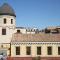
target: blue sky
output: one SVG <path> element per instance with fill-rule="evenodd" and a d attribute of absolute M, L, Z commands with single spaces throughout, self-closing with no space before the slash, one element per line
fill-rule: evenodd
<path fill-rule="evenodd" d="M 3 3 L 7 3 L 11 5 L 15 11 L 16 15 L 16 25 L 22 27 L 20 26 L 25 27 L 31 27 L 44 28 L 50 26 L 60 26 L 60 0 L 0 0 L 0 7 Z"/>

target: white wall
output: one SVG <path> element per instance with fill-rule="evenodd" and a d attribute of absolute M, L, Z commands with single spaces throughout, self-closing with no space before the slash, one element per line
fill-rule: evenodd
<path fill-rule="evenodd" d="M 14 16 L 6 15 L 0 15 L 0 43 L 10 43 L 12 36 L 12 35 L 14 32 L 16 25 L 15 21 L 16 23 L 16 21 Z M 2 29 L 5 28 L 6 30 L 6 35 L 2 35 Z M 4 19 L 5 17 L 6 19 L 6 24 L 3 23 Z M 13 19 L 13 24 L 11 24 L 11 19 Z"/>
<path fill-rule="evenodd" d="M 16 21 L 14 16 L 6 15 L 0 15 L 0 26 L 5 26 L 3 27 L 8 26 L 8 27 L 11 26 L 15 26 L 16 24 L 15 23 Z M 5 24 L 3 23 L 4 19 L 5 17 L 7 19 L 7 23 Z M 11 19 L 13 19 L 13 24 L 11 24 Z"/>
<path fill-rule="evenodd" d="M 18 44 L 12 44 L 11 47 L 11 56 L 13 57 L 17 57 L 15 48 L 16 46 L 20 46 L 20 50 L 21 48 L 20 52 L 21 54 L 17 56 L 20 57 L 34 57 L 38 56 L 37 53 L 37 46 L 41 46 L 41 51 L 42 51 L 40 56 L 45 57 L 60 57 L 60 55 L 58 55 L 58 46 L 60 46 L 60 44 L 20 44 L 16 43 Z M 26 55 L 26 46 L 31 46 L 31 55 Z M 52 55 L 47 55 L 47 48 L 48 46 L 52 46 Z M 13 52 L 13 50 L 14 50 L 14 51 Z"/>

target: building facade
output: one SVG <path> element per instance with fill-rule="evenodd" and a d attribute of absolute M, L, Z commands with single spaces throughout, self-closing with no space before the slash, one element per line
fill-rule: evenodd
<path fill-rule="evenodd" d="M 13 9 L 9 4 L 5 3 L 0 7 L 0 55 L 5 55 L 12 58 L 10 60 L 60 60 L 60 27 L 59 26 L 55 27 L 49 27 L 45 29 L 41 30 L 40 30 L 36 28 L 30 28 L 20 27 L 16 27 L 16 15 Z M 8 60 L 10 59 L 8 57 Z"/>

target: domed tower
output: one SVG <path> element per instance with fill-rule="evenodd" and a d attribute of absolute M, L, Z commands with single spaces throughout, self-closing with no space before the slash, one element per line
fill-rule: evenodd
<path fill-rule="evenodd" d="M 15 21 L 16 21 L 16 16 L 15 13 L 12 7 L 9 4 L 5 3 L 0 7 L 0 42 L 4 43 L 3 42 L 5 43 L 5 42 L 9 42 L 11 40 L 12 34 L 14 33 L 13 31 L 14 31 L 15 28 L 16 27 Z M 6 41 L 4 42 L 4 41 Z"/>
<path fill-rule="evenodd" d="M 2 18 L 0 21 L 1 22 L 0 25 L 1 27 L 1 25 L 8 26 L 15 26 L 15 18 L 16 16 L 14 11 L 12 7 L 6 3 L 4 3 L 0 8 L 0 18 Z M 1 21 L 1 20 L 2 20 L 3 21 Z"/>

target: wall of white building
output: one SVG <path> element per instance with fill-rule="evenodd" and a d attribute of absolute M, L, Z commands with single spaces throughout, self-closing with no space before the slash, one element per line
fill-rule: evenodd
<path fill-rule="evenodd" d="M 26 31 L 26 28 L 21 29 L 23 28 L 16 28 L 16 17 L 8 15 L 0 15 L 0 43 L 10 43 L 11 42 L 12 34 L 16 33 L 18 29 L 19 30 L 21 30 L 19 31 L 23 34 L 35 34 L 35 31 Z M 6 29 L 6 35 L 2 35 L 2 29 L 6 28 L 4 29 Z M 4 24 L 4 17 L 6 20 L 6 24 Z M 13 19 L 13 24 L 11 24 L 11 19 Z"/>
<path fill-rule="evenodd" d="M 35 44 L 37 43 L 33 44 L 20 44 L 16 43 L 18 44 L 12 44 L 11 47 L 11 56 L 14 57 L 34 57 L 38 56 L 47 57 L 60 57 L 60 55 L 58 55 L 58 46 L 60 46 L 60 44 Z M 26 55 L 26 48 L 27 46 L 31 46 L 31 55 Z M 48 55 L 47 52 L 47 47 L 50 46 L 52 47 L 52 55 Z M 16 46 L 20 46 L 20 55 L 16 55 Z M 37 47 L 40 46 L 41 46 L 41 55 L 37 55 Z M 13 50 L 14 50 L 14 51 L 13 52 Z"/>
<path fill-rule="evenodd" d="M 16 23 L 15 25 L 16 20 L 14 16 L 6 15 L 0 15 L 0 43 L 10 43 L 12 35 L 14 32 L 16 25 Z M 6 28 L 4 29 L 6 29 L 6 35 L 2 35 L 2 29 Z M 4 17 L 6 20 L 6 24 L 4 24 L 3 20 L 4 22 Z M 11 19 L 13 19 L 13 24 L 11 24 Z"/>

